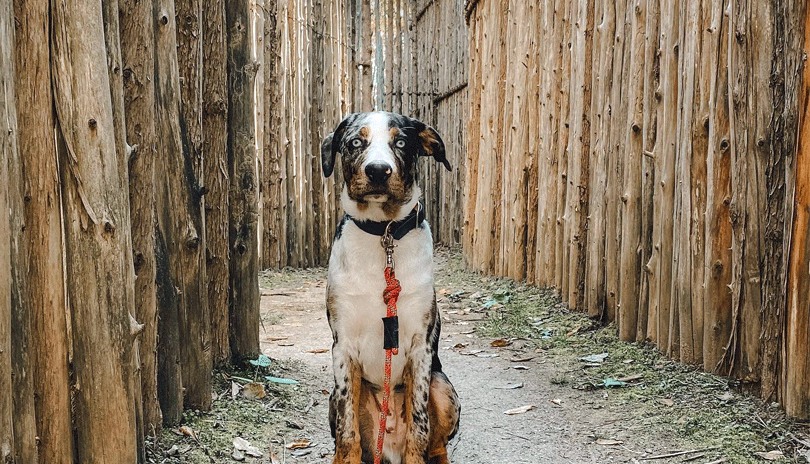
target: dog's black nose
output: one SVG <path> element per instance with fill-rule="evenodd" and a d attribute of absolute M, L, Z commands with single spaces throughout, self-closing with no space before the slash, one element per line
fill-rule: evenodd
<path fill-rule="evenodd" d="M 391 176 L 392 172 L 391 166 L 384 162 L 379 161 L 375 161 L 368 164 L 365 168 L 365 173 L 369 179 L 373 184 L 382 184 Z"/>

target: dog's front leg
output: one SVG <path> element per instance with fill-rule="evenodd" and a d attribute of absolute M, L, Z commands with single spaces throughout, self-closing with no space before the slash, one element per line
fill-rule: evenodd
<path fill-rule="evenodd" d="M 430 361 L 432 357 L 429 347 L 426 343 L 417 347 L 415 351 L 406 364 L 405 375 L 405 405 L 406 437 L 404 464 L 425 464 L 427 457 L 430 429 L 428 409 L 431 372 L 430 371 Z"/>
<path fill-rule="evenodd" d="M 335 443 L 335 453 L 333 464 L 361 464 L 362 454 L 359 426 L 359 409 L 361 385 L 361 377 L 359 365 L 352 359 L 340 350 L 337 345 L 333 349 L 333 356 L 335 383 L 335 387 L 330 398 L 330 420 Z"/>

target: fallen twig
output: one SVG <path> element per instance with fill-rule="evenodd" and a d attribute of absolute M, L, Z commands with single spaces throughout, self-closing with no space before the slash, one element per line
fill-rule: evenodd
<path fill-rule="evenodd" d="M 680 456 L 688 454 L 699 453 L 719 449 L 719 446 L 717 446 L 708 448 L 680 451 L 667 454 L 653 456 L 639 459 L 645 461 L 650 460 L 654 460 L 663 459 Z"/>

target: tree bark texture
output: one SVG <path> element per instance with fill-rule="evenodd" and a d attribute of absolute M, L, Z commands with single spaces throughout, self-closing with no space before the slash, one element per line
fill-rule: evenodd
<path fill-rule="evenodd" d="M 18 126 L 26 129 L 18 133 L 19 153 L 23 165 L 25 209 L 25 238 L 28 250 L 27 300 L 31 310 L 31 350 L 37 433 L 39 444 L 39 460 L 43 463 L 73 463 L 73 445 L 68 370 L 68 342 L 65 304 L 59 181 L 54 133 L 53 104 L 51 88 L 48 3 L 18 1 L 14 3 L 17 25 L 15 56 L 15 79 L 17 107 L 27 108 L 18 114 Z"/>
<path fill-rule="evenodd" d="M 186 210 L 182 222 L 177 223 L 176 238 L 183 237 L 172 246 L 181 260 L 175 272 L 179 279 L 185 283 L 184 304 L 180 305 L 182 373 L 186 405 L 208 411 L 211 403 L 211 386 L 210 373 L 212 365 L 211 340 L 211 319 L 208 301 L 208 283 L 206 270 L 204 206 L 202 138 L 202 9 L 200 0 L 178 0 L 175 4 L 177 47 L 176 55 L 179 68 L 179 94 L 181 151 L 174 167 L 170 169 L 178 175 L 171 181 L 175 205 Z"/>
<path fill-rule="evenodd" d="M 229 279 L 228 212 L 229 181 L 227 163 L 227 143 L 228 139 L 227 122 L 227 43 L 225 17 L 225 2 L 221 0 L 207 2 L 202 12 L 203 24 L 203 66 L 202 81 L 203 103 L 202 112 L 203 144 L 202 148 L 205 196 L 206 268 L 208 283 L 208 298 L 211 320 L 211 348 L 213 364 L 218 366 L 230 362 L 228 294 Z"/>
<path fill-rule="evenodd" d="M 0 215 L 0 459 L 4 462 L 15 462 L 15 440 L 14 432 L 15 408 L 13 396 L 12 355 L 12 288 L 11 219 L 4 215 Z M 14 193 L 9 187 L 9 163 L 5 161 L 15 156 L 13 152 L 16 148 L 16 128 L 13 124 L 15 111 L 14 86 L 14 70 L 10 55 L 4 54 L 0 59 L 0 153 L 2 161 L 0 165 L 0 211 L 7 211 L 9 207 L 9 196 Z M 13 49 L 14 39 L 13 23 L 14 19 L 11 0 L 0 0 L 0 43 L 5 51 Z"/>
<path fill-rule="evenodd" d="M 137 456 L 136 431 L 131 365 L 132 359 L 132 342 L 130 331 L 132 288 L 128 286 L 131 263 L 127 259 L 129 240 L 129 210 L 126 179 L 120 171 L 107 66 L 105 55 L 97 50 L 105 50 L 101 5 L 78 5 L 56 2 L 51 5 L 52 31 L 52 68 L 55 105 L 60 136 L 64 143 L 59 162 L 65 223 L 65 239 L 68 299 L 72 316 L 76 422 L 83 425 L 77 428 L 77 460 L 84 462 L 134 462 Z M 98 401 L 102 391 L 105 401 Z"/>
<path fill-rule="evenodd" d="M 173 0 L 156 1 L 157 23 L 156 39 L 157 47 L 156 84 L 158 155 L 162 175 L 157 189 L 158 223 L 166 248 L 171 281 L 176 288 L 174 303 L 178 314 L 180 372 L 184 394 L 184 401 L 191 407 L 208 410 L 211 400 L 211 379 L 210 324 L 207 302 L 207 283 L 205 279 L 205 238 L 202 211 L 202 191 L 195 169 L 196 160 L 190 147 L 181 100 L 180 72 L 178 66 L 177 36 Z M 164 412 L 164 424 L 168 420 Z"/>
<path fill-rule="evenodd" d="M 258 180 L 256 176 L 257 153 L 255 145 L 255 127 L 253 121 L 254 81 L 257 70 L 255 64 L 251 59 L 251 44 L 249 40 L 250 22 L 250 8 L 247 0 L 229 2 L 226 6 L 226 28 L 228 32 L 228 172 L 230 180 L 229 200 L 230 294 L 229 300 L 230 338 L 232 356 L 240 361 L 255 356 L 259 353 L 259 307 L 257 230 L 258 214 Z"/>

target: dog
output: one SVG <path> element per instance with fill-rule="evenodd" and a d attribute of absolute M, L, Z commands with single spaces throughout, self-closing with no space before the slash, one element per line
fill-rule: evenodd
<path fill-rule="evenodd" d="M 327 316 L 333 337 L 332 354 L 335 386 L 329 401 L 329 422 L 335 445 L 334 464 L 372 463 L 377 445 L 385 367 L 384 330 L 385 304 L 382 297 L 386 284 L 384 273 L 387 257 L 380 238 L 388 229 L 394 240 L 393 263 L 402 288 L 398 300 L 398 352 L 391 360 L 391 393 L 381 462 L 391 464 L 448 464 L 447 443 L 458 431 L 460 407 L 456 391 L 444 373 L 438 355 L 441 322 L 433 284 L 433 239 L 419 200 L 421 192 L 416 182 L 418 157 L 431 156 L 450 170 L 443 141 L 434 129 L 415 119 L 387 112 L 349 114 L 323 142 L 321 149 L 323 175 L 328 178 L 332 173 L 339 154 L 344 182 L 340 200 L 345 214 L 336 229 L 329 260 L 326 304 Z"/>

